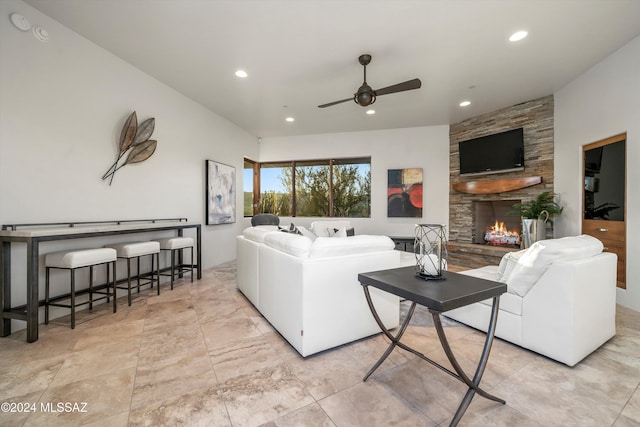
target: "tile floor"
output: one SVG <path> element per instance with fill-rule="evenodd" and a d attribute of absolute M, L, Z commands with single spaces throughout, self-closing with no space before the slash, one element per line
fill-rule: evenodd
<path fill-rule="evenodd" d="M 386 338 L 378 335 L 303 359 L 282 339 L 235 288 L 235 265 L 231 263 L 204 271 L 202 281 L 183 281 L 171 292 L 166 285 L 160 296 L 144 290 L 129 308 L 123 300 L 114 316 L 104 304 L 93 312 L 82 312 L 75 330 L 62 325 L 42 325 L 38 342 L 27 345 L 22 331 L 0 340 L 0 401 L 26 405 L 32 412 L 0 413 L 1 426 L 259 426 L 447 426 L 466 388 L 458 381 L 398 348 L 365 384 L 361 379 L 386 347 Z M 496 339 L 482 384 L 486 390 L 507 400 L 506 406 L 476 396 L 459 425 L 470 426 L 640 426 L 640 313 L 618 307 L 617 336 L 573 369 Z M 450 320 L 445 330 L 463 366 L 474 368 L 485 336 Z M 446 362 L 427 313 L 417 313 L 405 336 L 406 343 L 418 348 L 436 361 Z"/>

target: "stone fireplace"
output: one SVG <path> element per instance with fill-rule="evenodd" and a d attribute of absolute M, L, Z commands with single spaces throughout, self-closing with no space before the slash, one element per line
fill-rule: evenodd
<path fill-rule="evenodd" d="M 472 202 L 473 209 L 472 230 L 472 243 L 484 245 L 500 246 L 504 247 L 519 248 L 520 244 L 520 234 L 521 230 L 520 219 L 518 216 L 508 214 L 512 209 L 512 204 L 520 202 L 520 200 L 497 200 L 493 201 L 476 201 Z"/>
<path fill-rule="evenodd" d="M 506 214 L 515 202 L 531 200 L 544 191 L 554 191 L 554 165 L 553 161 L 554 143 L 554 111 L 553 94 L 473 118 L 450 125 L 450 169 L 448 261 L 450 265 L 472 268 L 488 265 L 497 265 L 505 253 L 519 249 L 519 245 L 507 244 L 485 244 L 485 233 L 493 231 L 494 241 L 514 239 L 490 228 L 503 222 L 507 232 L 515 231 L 520 234 L 520 217 Z M 523 127 L 525 170 L 500 173 L 491 175 L 461 176 L 459 170 L 459 142 L 502 132 Z M 540 180 L 533 185 L 506 190 L 497 185 L 492 191 L 467 192 L 456 190 L 461 185 L 473 183 L 485 189 L 500 180 L 525 179 L 536 176 Z M 552 230 L 548 229 L 546 237 L 552 237 Z"/>

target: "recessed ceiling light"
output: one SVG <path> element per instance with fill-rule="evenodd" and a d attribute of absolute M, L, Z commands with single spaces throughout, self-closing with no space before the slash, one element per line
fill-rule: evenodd
<path fill-rule="evenodd" d="M 293 122 L 296 120 L 292 117 L 287 117 L 285 120 L 288 122 Z"/>
<path fill-rule="evenodd" d="M 514 33 L 509 37 L 509 41 L 514 42 L 524 39 L 526 36 L 527 38 L 528 32 L 523 30 L 522 30 Z"/>
<path fill-rule="evenodd" d="M 236 76 L 240 78 L 246 78 L 248 75 L 246 71 L 242 70 L 237 70 L 235 73 Z"/>
<path fill-rule="evenodd" d="M 375 114 L 375 110 L 369 109 L 371 110 L 367 110 L 366 113 L 366 114 L 371 115 Z"/>
<path fill-rule="evenodd" d="M 466 100 L 461 102 L 460 102 L 459 106 L 464 107 L 468 106 L 472 103 L 470 101 Z"/>

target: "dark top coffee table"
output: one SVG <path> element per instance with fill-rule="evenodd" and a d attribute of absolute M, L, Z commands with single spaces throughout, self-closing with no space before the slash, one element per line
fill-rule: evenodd
<path fill-rule="evenodd" d="M 476 392 L 484 397 L 504 404 L 505 401 L 484 391 L 479 385 L 486 366 L 493 341 L 498 313 L 500 295 L 506 292 L 507 288 L 506 284 L 451 272 L 444 272 L 444 280 L 425 280 L 415 275 L 414 266 L 358 274 L 358 280 L 362 284 L 367 302 L 378 325 L 391 342 L 388 348 L 363 379 L 365 382 L 390 354 L 396 346 L 412 353 L 467 385 L 468 389 L 457 410 L 450 425 L 457 425 Z M 473 380 L 463 371 L 452 352 L 443 329 L 440 317 L 441 313 L 484 300 L 493 298 L 490 322 L 483 350 Z M 441 344 L 455 372 L 435 362 L 416 350 L 400 342 L 401 338 L 409 324 L 417 303 L 429 309 Z M 413 302 L 406 317 L 395 336 L 388 331 L 378 316 L 370 295 L 369 286 L 380 289 Z"/>

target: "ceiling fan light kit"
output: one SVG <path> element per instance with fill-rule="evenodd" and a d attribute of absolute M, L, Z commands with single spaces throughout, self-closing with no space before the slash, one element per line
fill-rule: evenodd
<path fill-rule="evenodd" d="M 359 57 L 359 63 L 364 67 L 364 79 L 363 83 L 352 98 L 348 98 L 317 106 L 320 108 L 324 108 L 346 102 L 353 99 L 355 103 L 361 106 L 366 107 L 374 103 L 378 96 L 390 94 L 410 90 L 419 89 L 421 86 L 421 82 L 418 78 L 380 89 L 374 90 L 366 83 L 366 67 L 371 61 L 371 55 L 367 54 L 364 54 Z"/>

